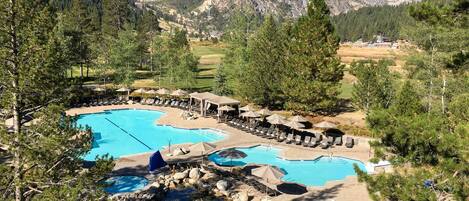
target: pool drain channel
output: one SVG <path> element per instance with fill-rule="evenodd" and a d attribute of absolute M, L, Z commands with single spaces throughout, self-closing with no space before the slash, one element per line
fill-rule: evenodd
<path fill-rule="evenodd" d="M 133 135 L 122 128 L 107 118 L 104 118 L 108 121 L 115 126 L 121 130 L 125 133 L 127 134 L 143 145 L 149 149 L 149 150 L 153 150 L 153 149 L 137 138 Z"/>

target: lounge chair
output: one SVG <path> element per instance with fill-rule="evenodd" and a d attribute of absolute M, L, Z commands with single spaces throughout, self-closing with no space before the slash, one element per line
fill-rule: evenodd
<path fill-rule="evenodd" d="M 296 135 L 295 138 L 295 144 L 300 145 L 301 143 L 301 135 Z"/>
<path fill-rule="evenodd" d="M 327 149 L 329 146 L 330 145 L 327 139 L 325 139 L 321 141 L 320 145 L 322 149 Z"/>
<path fill-rule="evenodd" d="M 281 132 L 278 138 L 277 139 L 278 142 L 281 142 L 285 140 L 286 138 L 286 133 L 285 132 Z"/>
<path fill-rule="evenodd" d="M 164 106 L 167 106 L 165 107 L 170 106 L 168 105 L 172 102 L 170 100 L 166 100 L 168 101 L 165 101 Z"/>
<path fill-rule="evenodd" d="M 336 137 L 334 141 L 334 144 L 338 146 L 341 146 L 343 142 L 342 141 L 342 137 Z"/>
<path fill-rule="evenodd" d="M 346 140 L 345 146 L 348 148 L 352 148 L 354 145 L 354 139 L 350 137 L 347 137 Z"/>
<path fill-rule="evenodd" d="M 334 145 L 334 138 L 332 136 L 328 136 L 327 138 L 327 142 L 330 146 Z"/>
<path fill-rule="evenodd" d="M 305 138 L 303 142 L 303 146 L 305 147 L 309 146 L 311 140 L 311 136 L 305 136 Z"/>
<path fill-rule="evenodd" d="M 319 143 L 320 142 L 320 138 L 318 137 L 312 137 L 310 143 L 309 142 L 309 147 L 313 147 L 313 148 L 317 146 Z"/>
<path fill-rule="evenodd" d="M 290 144 L 293 140 L 293 134 L 288 134 L 288 135 L 285 142 L 288 144 Z"/>

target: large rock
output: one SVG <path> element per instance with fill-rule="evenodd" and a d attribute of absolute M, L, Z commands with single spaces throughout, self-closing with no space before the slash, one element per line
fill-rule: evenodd
<path fill-rule="evenodd" d="M 189 174 L 189 178 L 196 180 L 198 180 L 199 179 L 201 175 L 200 173 L 200 169 L 198 168 L 194 168 L 190 170 Z"/>
<path fill-rule="evenodd" d="M 185 172 L 179 172 L 181 173 L 176 173 L 173 175 L 173 179 L 176 180 L 180 180 L 184 179 L 189 175 Z"/>
<path fill-rule="evenodd" d="M 248 191 L 243 191 L 239 193 L 238 193 L 234 196 L 233 197 L 233 201 L 249 201 L 249 196 L 247 192 Z"/>
<path fill-rule="evenodd" d="M 213 173 L 209 173 L 211 172 L 207 173 L 202 177 L 202 180 L 207 181 L 205 180 L 210 180 L 218 177 L 217 176 L 217 175 Z"/>
<path fill-rule="evenodd" d="M 229 186 L 228 187 L 228 182 L 224 180 L 221 180 L 217 182 L 216 185 L 217 189 L 219 189 L 221 191 L 225 191 L 227 190 Z"/>

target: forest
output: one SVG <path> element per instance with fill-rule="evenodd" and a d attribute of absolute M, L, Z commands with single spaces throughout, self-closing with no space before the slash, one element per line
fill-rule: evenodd
<path fill-rule="evenodd" d="M 363 8 L 353 11 L 335 16 L 332 17 L 332 21 L 336 30 L 336 32 L 339 36 L 342 42 L 346 42 L 349 41 L 354 42 L 360 39 L 365 42 L 373 41 L 376 35 L 381 35 L 389 38 L 393 41 L 401 38 L 401 27 L 410 26 L 415 23 L 413 18 L 408 13 L 409 5 L 404 4 L 397 6 L 390 6 L 368 7 Z"/>

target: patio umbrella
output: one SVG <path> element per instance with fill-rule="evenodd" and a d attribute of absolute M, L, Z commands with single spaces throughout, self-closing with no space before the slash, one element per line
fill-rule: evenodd
<path fill-rule="evenodd" d="M 277 114 L 274 114 L 266 118 L 270 123 L 271 120 L 278 119 L 285 120 L 285 117 Z"/>
<path fill-rule="evenodd" d="M 262 109 L 256 112 L 260 115 L 263 116 L 268 116 L 272 114 L 273 113 L 269 110 L 265 108 L 263 109 Z"/>
<path fill-rule="evenodd" d="M 247 154 L 241 151 L 237 150 L 233 148 L 229 149 L 227 149 L 220 152 L 218 154 L 220 157 L 229 159 L 231 160 L 230 164 L 232 167 L 232 163 L 233 159 L 239 159 L 247 157 Z"/>
<path fill-rule="evenodd" d="M 241 111 L 253 111 L 256 109 L 251 105 L 247 105 L 238 109 Z"/>
<path fill-rule="evenodd" d="M 188 95 L 188 92 L 187 92 L 183 90 L 179 89 L 177 90 L 172 92 L 171 95 L 174 96 L 184 96 Z"/>
<path fill-rule="evenodd" d="M 284 125 L 294 129 L 300 129 L 305 127 L 305 125 L 299 122 L 291 121 L 285 124 Z"/>
<path fill-rule="evenodd" d="M 269 120 L 267 121 L 271 124 L 276 125 L 282 125 L 287 123 L 286 121 L 280 118 L 274 118 L 276 119 Z"/>
<path fill-rule="evenodd" d="M 309 121 L 305 118 L 301 116 L 297 115 L 298 116 L 294 116 L 288 119 L 291 121 L 298 122 L 307 122 Z"/>
<path fill-rule="evenodd" d="M 264 166 L 257 168 L 251 170 L 251 174 L 255 176 L 259 177 L 265 180 L 270 183 L 277 184 L 282 182 L 281 179 L 285 174 L 283 171 L 278 168 L 274 166 L 269 165 L 265 165 L 267 166 Z"/>
<path fill-rule="evenodd" d="M 202 165 L 203 163 L 204 153 L 206 153 L 216 148 L 216 145 L 209 143 L 205 142 L 201 142 L 190 146 L 189 149 L 192 152 L 201 152 L 202 156 Z"/>
<path fill-rule="evenodd" d="M 136 90 L 133 92 L 137 93 L 141 93 L 142 94 L 146 92 L 146 90 L 142 88 Z"/>
<path fill-rule="evenodd" d="M 158 90 L 157 93 L 161 95 L 167 95 L 171 93 L 168 89 L 162 88 Z"/>
<path fill-rule="evenodd" d="M 250 118 L 256 118 L 261 116 L 257 113 L 252 111 L 248 111 L 248 112 L 243 113 L 239 116 Z"/>
<path fill-rule="evenodd" d="M 219 107 L 218 110 L 221 111 L 234 111 L 235 109 L 235 108 L 225 105 L 226 106 Z"/>
<path fill-rule="evenodd" d="M 194 151 L 207 152 L 212 150 L 216 148 L 216 145 L 209 143 L 205 142 L 201 142 L 196 144 L 195 144 L 189 147 L 189 150 Z"/>
<path fill-rule="evenodd" d="M 286 194 L 297 195 L 301 195 L 307 192 L 308 192 L 306 186 L 294 183 L 285 183 L 284 181 L 284 183 L 277 185 L 277 190 L 281 192 Z"/>
<path fill-rule="evenodd" d="M 125 87 L 123 87 L 118 89 L 115 91 L 120 92 L 127 92 L 127 101 L 130 94 L 130 89 Z"/>
<path fill-rule="evenodd" d="M 322 121 L 324 122 L 321 122 L 317 124 L 314 125 L 314 127 L 325 129 L 333 129 L 337 128 L 337 125 L 327 121 Z"/>
<path fill-rule="evenodd" d="M 152 95 L 156 95 L 157 94 L 155 90 L 151 89 L 153 90 L 146 91 L 145 94 Z"/>

